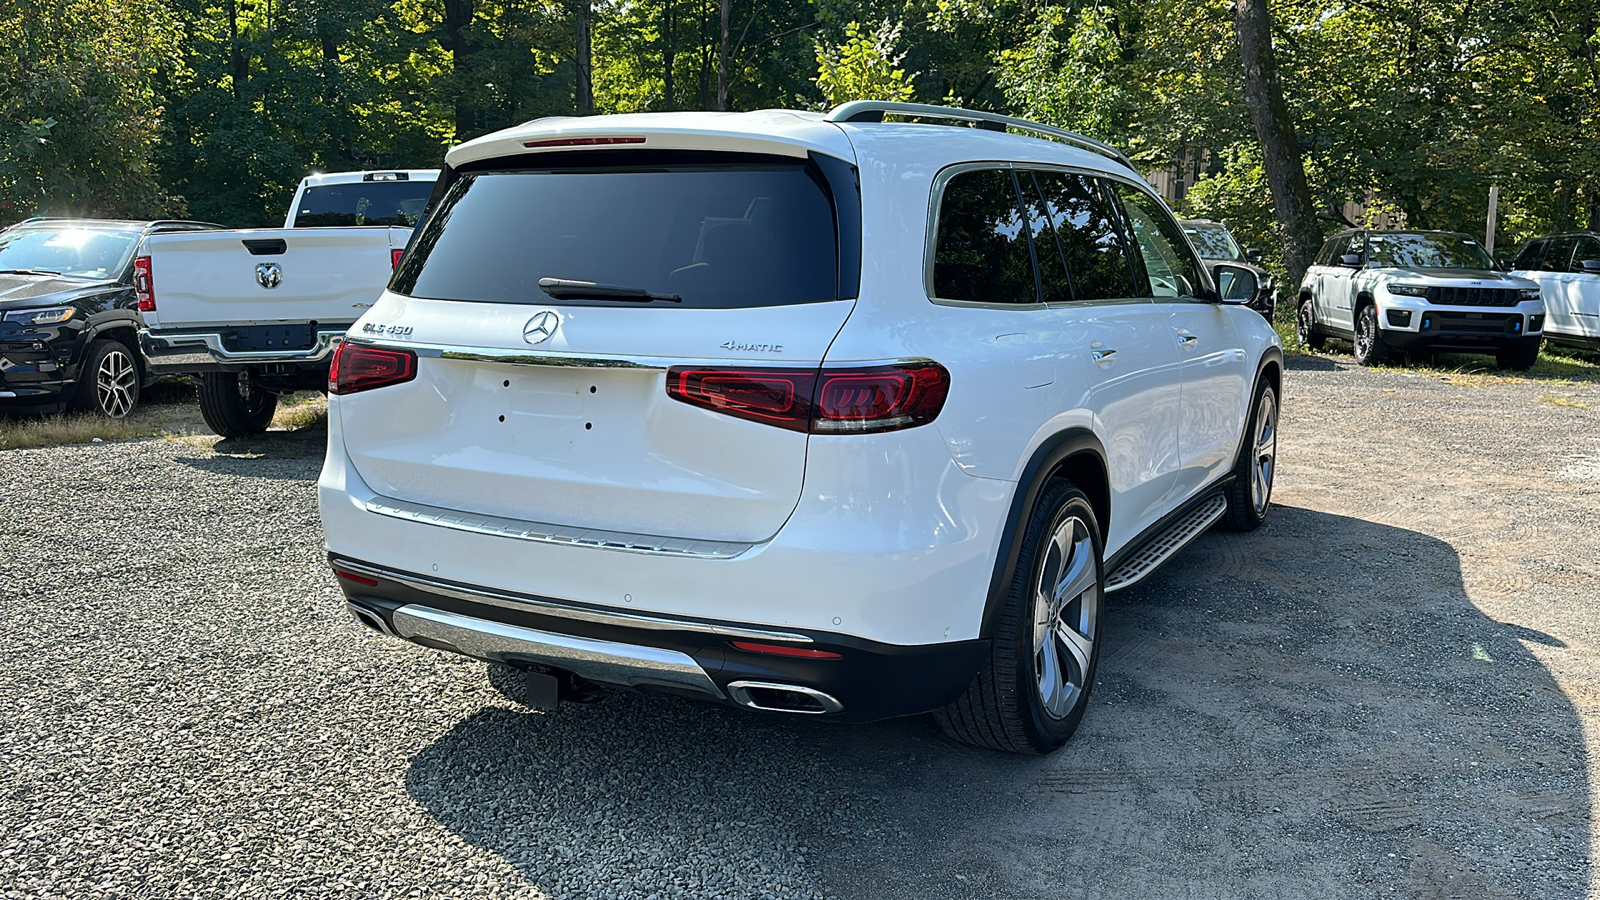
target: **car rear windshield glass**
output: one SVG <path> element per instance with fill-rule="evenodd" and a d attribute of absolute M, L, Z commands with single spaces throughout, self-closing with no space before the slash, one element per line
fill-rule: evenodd
<path fill-rule="evenodd" d="M 424 209 L 433 187 L 432 181 L 405 181 L 401 182 L 368 182 L 322 185 L 308 188 L 302 193 L 294 218 L 295 227 L 356 226 L 414 226 Z"/>
<path fill-rule="evenodd" d="M 590 305 L 600 301 L 580 297 L 558 300 L 540 289 L 541 278 L 591 282 L 679 297 L 683 308 L 751 308 L 830 300 L 839 298 L 837 242 L 833 207 L 821 178 L 805 161 L 720 164 L 499 170 L 463 174 L 451 187 L 417 237 L 391 288 L 400 293 L 432 299 L 506 303 Z"/>
<path fill-rule="evenodd" d="M 1184 225 L 1183 229 L 1202 258 L 1214 260 L 1243 260 L 1243 255 L 1233 237 L 1226 228 L 1218 226 L 1192 225 Z"/>
<path fill-rule="evenodd" d="M 1414 268 L 1459 268 L 1484 270 L 1494 268 L 1488 255 L 1476 241 L 1460 235 L 1410 234 L 1374 234 L 1369 235 L 1368 248 L 1369 264 L 1379 267 Z"/>
<path fill-rule="evenodd" d="M 120 275 L 139 236 L 138 232 L 69 227 L 44 229 L 13 229 L 0 235 L 0 270 L 35 271 L 81 278 L 114 278 Z"/>

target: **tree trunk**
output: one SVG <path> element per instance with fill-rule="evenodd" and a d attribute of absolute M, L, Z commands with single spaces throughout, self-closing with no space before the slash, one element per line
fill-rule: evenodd
<path fill-rule="evenodd" d="M 238 27 L 238 13 L 236 0 L 226 0 L 226 12 L 228 19 L 229 28 L 233 94 L 236 100 L 241 99 L 249 78 L 249 63 L 240 43 Z"/>
<path fill-rule="evenodd" d="M 1295 125 L 1283 95 L 1271 39 L 1272 20 L 1265 0 L 1235 0 L 1235 23 L 1240 45 L 1245 97 L 1261 147 L 1265 173 L 1272 198 L 1290 284 L 1295 291 L 1323 242 L 1311 200 Z"/>
<path fill-rule="evenodd" d="M 471 73 L 471 56 L 477 48 L 467 39 L 466 29 L 472 24 L 475 0 L 444 0 L 445 24 L 448 38 L 447 47 L 452 54 L 454 139 L 461 142 L 471 137 L 477 129 L 473 106 L 469 99 L 473 93 L 469 85 Z"/>
<path fill-rule="evenodd" d="M 594 111 L 592 79 L 592 35 L 591 30 L 592 4 L 591 0 L 577 0 L 575 8 L 577 38 L 576 59 L 576 103 L 580 115 L 591 115 Z"/>
<path fill-rule="evenodd" d="M 664 0 L 662 33 L 663 43 L 663 73 L 665 108 L 669 111 L 676 110 L 674 75 L 675 61 L 676 20 L 673 0 Z"/>
<path fill-rule="evenodd" d="M 718 56 L 718 69 L 716 109 L 725 112 L 728 108 L 728 94 L 730 79 L 729 67 L 730 61 L 730 28 L 731 0 L 720 0 L 720 38 Z"/>

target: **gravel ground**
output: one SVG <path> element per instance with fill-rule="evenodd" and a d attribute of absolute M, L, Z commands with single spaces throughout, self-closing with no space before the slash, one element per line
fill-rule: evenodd
<path fill-rule="evenodd" d="M 615 694 L 599 704 L 535 713 L 506 699 L 482 665 L 370 635 L 347 620 L 323 561 L 313 492 L 321 430 L 241 444 L 146 440 L 0 454 L 0 698 L 0 897 L 735 897 L 948 898 L 1173 897 L 1600 897 L 1591 877 L 1594 763 L 1589 742 L 1600 741 L 1600 385 L 1480 384 L 1353 368 L 1345 356 L 1290 361 L 1276 511 L 1255 535 L 1208 534 L 1149 582 L 1110 599 L 1099 685 L 1083 727 L 1068 748 L 1044 760 L 997 755 L 947 743 L 924 718 L 849 728 L 765 717 L 668 698 Z"/>

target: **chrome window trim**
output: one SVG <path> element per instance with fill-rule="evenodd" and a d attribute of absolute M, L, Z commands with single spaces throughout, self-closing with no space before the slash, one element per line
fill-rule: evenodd
<path fill-rule="evenodd" d="M 581 607 L 547 599 L 527 597 L 483 587 L 464 588 L 422 576 L 335 556 L 331 560 L 334 568 L 393 581 L 426 593 L 518 611 L 597 624 L 661 631 L 679 631 L 700 633 L 722 637 L 806 644 L 815 642 L 804 634 L 744 626 L 730 625 L 664 616 Z"/>

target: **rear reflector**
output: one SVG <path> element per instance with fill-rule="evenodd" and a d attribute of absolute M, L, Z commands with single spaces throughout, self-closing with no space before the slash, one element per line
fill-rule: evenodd
<path fill-rule="evenodd" d="M 627 145 L 645 143 L 645 137 L 595 137 L 550 139 L 524 142 L 524 147 L 532 149 L 562 147 Z"/>
<path fill-rule="evenodd" d="M 673 367 L 668 371 L 666 389 L 671 398 L 721 413 L 800 432 L 819 433 L 874 433 L 913 427 L 935 420 L 948 394 L 949 374 L 942 366 L 929 360 L 888 366 L 830 369 Z"/>
<path fill-rule="evenodd" d="M 370 587 L 375 587 L 379 584 L 376 580 L 363 576 L 339 570 L 335 570 L 335 574 L 340 578 Z"/>
<path fill-rule="evenodd" d="M 414 352 L 406 350 L 393 350 L 343 342 L 337 347 L 330 369 L 329 394 L 346 395 L 410 381 L 416 377 L 417 358 Z"/>
<path fill-rule="evenodd" d="M 744 651 L 789 657 L 819 659 L 838 659 L 842 658 L 841 654 L 829 651 L 819 650 L 802 647 L 739 641 L 731 641 L 732 645 L 736 648 Z"/>
<path fill-rule="evenodd" d="M 404 254 L 404 249 L 391 249 L 391 258 L 392 268 L 397 268 Z"/>
<path fill-rule="evenodd" d="M 134 262 L 134 270 L 133 283 L 135 289 L 138 310 L 142 312 L 156 311 L 156 306 L 153 288 L 151 261 L 150 256 L 138 256 Z"/>

